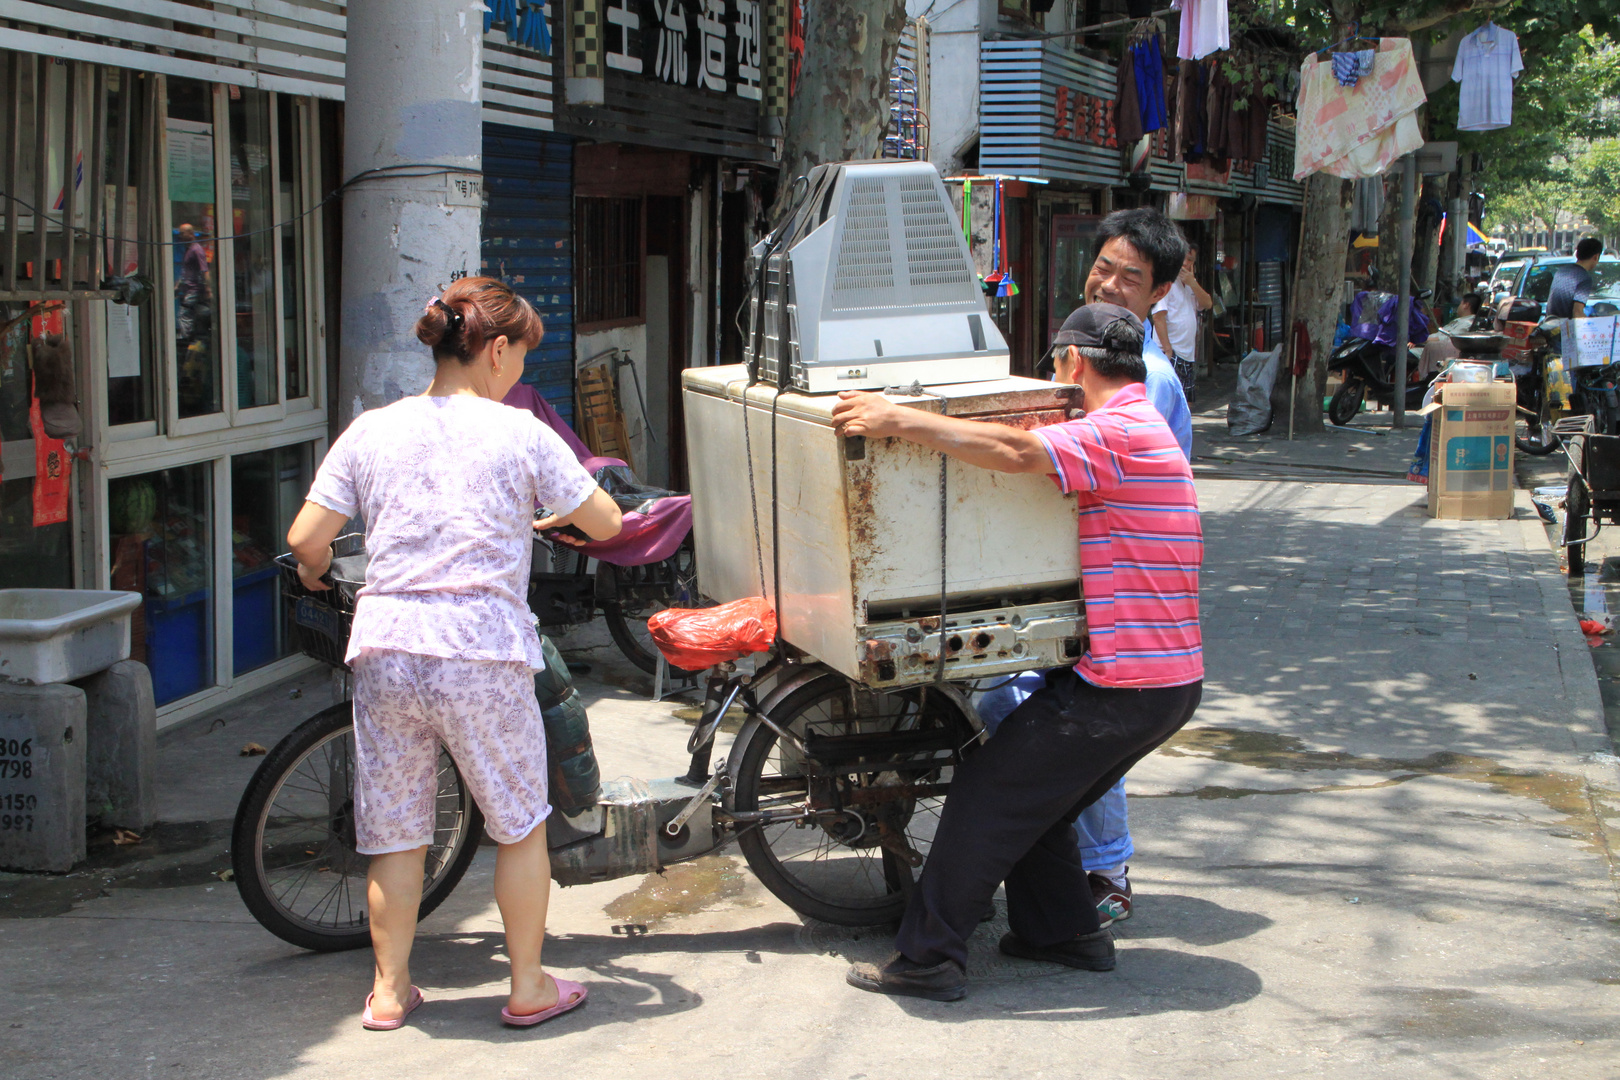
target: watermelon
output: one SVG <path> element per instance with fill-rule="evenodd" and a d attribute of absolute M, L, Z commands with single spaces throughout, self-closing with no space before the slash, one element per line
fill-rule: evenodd
<path fill-rule="evenodd" d="M 109 505 L 111 532 L 116 535 L 143 532 L 148 529 L 156 512 L 157 500 L 155 489 L 147 479 L 138 477 L 113 481 L 109 486 Z"/>

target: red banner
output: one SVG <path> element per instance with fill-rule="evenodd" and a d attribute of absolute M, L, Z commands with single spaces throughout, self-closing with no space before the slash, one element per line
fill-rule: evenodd
<path fill-rule="evenodd" d="M 33 493 L 33 526 L 37 527 L 67 522 L 69 513 L 70 461 L 63 441 L 46 436 L 37 397 L 30 401 L 30 428 L 34 439 L 36 463 Z M 46 334 L 63 333 L 61 306 L 58 302 L 30 320 L 31 340 L 38 341 Z"/>

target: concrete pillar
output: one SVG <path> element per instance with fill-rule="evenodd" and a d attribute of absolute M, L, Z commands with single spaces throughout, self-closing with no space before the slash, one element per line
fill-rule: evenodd
<path fill-rule="evenodd" d="M 123 661 L 75 684 L 86 694 L 86 811 L 103 825 L 143 831 L 155 821 L 156 718 L 151 676 L 145 665 L 135 661 Z"/>
<path fill-rule="evenodd" d="M 86 856 L 85 802 L 86 780 L 86 695 L 80 688 L 65 684 L 32 685 L 0 683 L 0 869 L 66 872 Z"/>
<path fill-rule="evenodd" d="M 431 379 L 434 362 L 411 330 L 427 301 L 451 281 L 478 271 L 481 216 L 481 82 L 484 5 L 480 0 L 367 0 L 348 7 L 343 177 L 347 180 L 369 170 L 411 165 L 429 168 L 401 169 L 350 186 L 343 199 L 342 320 L 338 410 L 344 424 L 360 412 L 422 391 Z M 454 167 L 452 173 L 432 173 L 432 166 Z"/>

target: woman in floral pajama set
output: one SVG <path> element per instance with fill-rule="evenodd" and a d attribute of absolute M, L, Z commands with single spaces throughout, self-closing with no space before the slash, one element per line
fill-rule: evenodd
<path fill-rule="evenodd" d="M 428 304 L 415 329 L 433 352 L 437 369 L 427 393 L 360 414 L 332 445 L 288 537 L 303 583 L 316 590 L 331 561 L 331 543 L 356 513 L 366 521 L 369 562 L 346 657 L 353 671 L 358 772 L 355 793 L 358 850 L 371 857 L 367 895 L 377 971 L 362 1019 L 368 1029 L 396 1029 L 422 999 L 407 970 L 429 845 L 432 840 L 439 745 L 448 748 L 499 846 L 494 884 L 511 962 L 511 994 L 502 1015 L 507 1024 L 530 1025 L 583 1003 L 584 987 L 544 974 L 540 959 L 551 879 L 544 821 L 549 813 L 545 739 L 531 676 L 545 664 L 526 598 L 534 529 L 573 523 L 597 540 L 618 534 L 620 513 L 558 436 L 529 413 L 500 404 L 521 374 L 525 355 L 542 337 L 541 321 L 527 302 L 493 278 L 464 278 Z M 552 518 L 532 524 L 536 503 L 551 509 Z"/>

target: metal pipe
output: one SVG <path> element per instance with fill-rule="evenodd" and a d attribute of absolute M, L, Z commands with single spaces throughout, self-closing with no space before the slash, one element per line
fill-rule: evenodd
<path fill-rule="evenodd" d="M 86 179 L 89 189 L 87 241 L 87 287 L 98 288 L 105 277 L 102 272 L 102 263 L 107 250 L 105 238 L 105 181 L 104 172 L 107 130 L 107 101 L 108 69 L 100 65 L 91 67 L 91 136 L 86 155 Z"/>
<path fill-rule="evenodd" d="M 1393 418 L 1392 425 L 1397 430 L 1405 427 L 1405 396 L 1408 368 L 1408 343 L 1410 334 L 1411 266 L 1414 243 L 1415 213 L 1415 158 L 1409 154 L 1401 159 L 1401 204 L 1399 226 L 1399 244 L 1396 268 L 1399 278 L 1397 294 L 1394 377 L 1392 397 Z"/>
<path fill-rule="evenodd" d="M 78 109 L 80 64 L 76 61 L 65 61 L 65 100 L 62 165 L 63 174 L 62 241 L 62 268 L 60 276 L 61 288 L 68 291 L 74 287 L 75 275 L 74 261 L 76 244 L 74 225 L 77 209 L 77 194 L 75 180 L 77 151 L 81 142 Z"/>
<path fill-rule="evenodd" d="M 49 73 L 50 65 L 43 56 L 36 59 L 36 90 L 34 103 L 36 152 L 32 218 L 35 237 L 35 257 L 29 282 L 38 293 L 45 293 L 48 288 L 46 261 L 48 254 L 45 212 L 49 202 L 47 193 L 49 145 L 48 118 Z"/>
<path fill-rule="evenodd" d="M 111 277 L 124 275 L 124 238 L 129 235 L 126 231 L 130 224 L 127 219 L 130 138 L 135 100 L 136 80 L 132 72 L 125 68 L 119 72 L 119 124 L 117 150 L 115 159 L 118 172 L 116 186 L 117 203 L 113 216 L 116 223 L 112 260 L 109 270 Z"/>
<path fill-rule="evenodd" d="M 718 366 L 721 362 L 721 340 L 723 332 L 723 317 L 721 293 L 721 285 L 723 222 L 723 159 L 717 158 L 715 164 L 714 229 L 713 288 L 713 339 L 711 345 L 712 364 Z"/>

